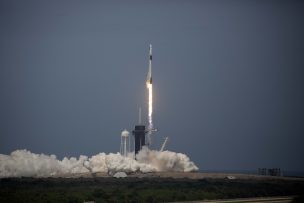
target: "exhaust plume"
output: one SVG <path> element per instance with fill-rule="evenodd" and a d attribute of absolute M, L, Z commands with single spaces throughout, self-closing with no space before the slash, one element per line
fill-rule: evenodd
<path fill-rule="evenodd" d="M 143 148 L 137 155 L 137 160 L 134 159 L 131 152 L 127 158 L 118 153 L 108 153 L 110 154 L 100 153 L 89 158 L 89 157 L 81 155 L 78 159 L 74 157 L 68 158 L 66 157 L 61 160 L 58 160 L 55 155 L 36 154 L 26 150 L 18 150 L 14 151 L 9 155 L 0 154 L 0 177 L 43 177 L 62 176 L 81 173 L 93 173 L 102 172 L 107 173 L 124 172 L 128 173 L 133 172 L 140 172 L 144 173 L 151 172 L 160 172 L 169 171 L 184 172 L 197 171 L 198 167 L 184 154 L 167 151 L 160 152 L 143 147 Z"/>
<path fill-rule="evenodd" d="M 152 143 L 151 137 L 153 126 L 152 114 L 153 112 L 153 98 L 152 83 L 147 83 L 148 95 L 148 131 L 147 135 L 148 139 L 148 145 L 152 144 L 151 141 Z"/>
<path fill-rule="evenodd" d="M 151 138 L 153 127 L 152 115 L 153 111 L 153 102 L 152 79 L 152 46 L 150 43 L 149 50 L 149 68 L 147 76 L 146 84 L 148 91 L 148 131 L 147 135 L 148 141 L 148 146 L 152 144 L 152 140 Z"/>

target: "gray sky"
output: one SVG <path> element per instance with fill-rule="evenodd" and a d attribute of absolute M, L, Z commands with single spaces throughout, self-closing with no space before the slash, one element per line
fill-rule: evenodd
<path fill-rule="evenodd" d="M 303 155 L 304 117 L 304 82 L 303 78 L 304 56 L 304 3 L 296 1 L 164 1 L 91 1 L 13 1 L 5 0 L 0 2 L 0 153 L 7 154 L 16 149 L 27 149 L 36 153 L 56 154 L 60 158 L 67 156 L 91 155 L 101 152 L 119 152 L 121 130 L 125 128 L 131 131 L 138 119 L 138 106 L 142 107 L 146 119 L 147 96 L 145 81 L 148 68 L 148 45 L 153 44 L 154 124 L 160 131 L 155 135 L 154 147 L 158 148 L 166 135 L 170 137 L 169 150 L 185 153 L 203 170 L 254 170 L 260 167 L 280 167 L 284 170 L 304 171 Z"/>

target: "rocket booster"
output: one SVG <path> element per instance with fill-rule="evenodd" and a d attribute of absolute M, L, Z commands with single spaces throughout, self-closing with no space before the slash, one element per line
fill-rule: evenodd
<path fill-rule="evenodd" d="M 147 80 L 146 83 L 148 84 L 152 84 L 152 46 L 150 43 L 149 50 L 149 68 L 147 76 Z"/>

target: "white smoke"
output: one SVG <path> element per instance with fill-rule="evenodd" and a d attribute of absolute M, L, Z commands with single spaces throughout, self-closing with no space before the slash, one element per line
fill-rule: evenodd
<path fill-rule="evenodd" d="M 137 160 L 133 159 L 131 154 L 127 157 L 121 156 L 120 153 L 109 153 L 111 154 L 100 153 L 89 158 L 86 156 L 81 155 L 78 159 L 74 157 L 58 160 L 55 155 L 36 154 L 26 150 L 17 150 L 8 155 L 0 154 L 0 177 L 45 177 L 65 175 L 72 174 L 94 172 L 92 173 L 101 172 L 110 173 L 119 171 L 124 172 L 144 172 L 142 173 L 150 172 L 173 171 L 184 172 L 197 171 L 198 167 L 194 163 L 190 161 L 189 157 L 184 154 L 167 151 L 159 152 L 161 151 L 150 150 L 145 147 L 136 156 Z"/>
<path fill-rule="evenodd" d="M 186 172 L 197 171 L 198 167 L 191 161 L 190 161 L 189 157 L 184 154 L 168 151 L 161 151 L 149 150 L 148 148 L 144 147 L 143 148 L 138 154 L 137 157 L 138 162 L 147 164 L 152 166 L 156 168 L 156 171 L 167 171 Z"/>

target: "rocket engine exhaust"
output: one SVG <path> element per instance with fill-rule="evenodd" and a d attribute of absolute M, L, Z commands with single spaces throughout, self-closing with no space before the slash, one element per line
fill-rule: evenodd
<path fill-rule="evenodd" d="M 152 144 L 152 139 L 151 137 L 153 129 L 153 121 L 152 117 L 153 111 L 153 93 L 152 76 L 152 46 L 150 43 L 149 50 L 149 68 L 147 76 L 146 85 L 146 86 L 148 90 L 148 132 L 147 134 L 148 142 L 147 144 L 148 146 Z"/>

